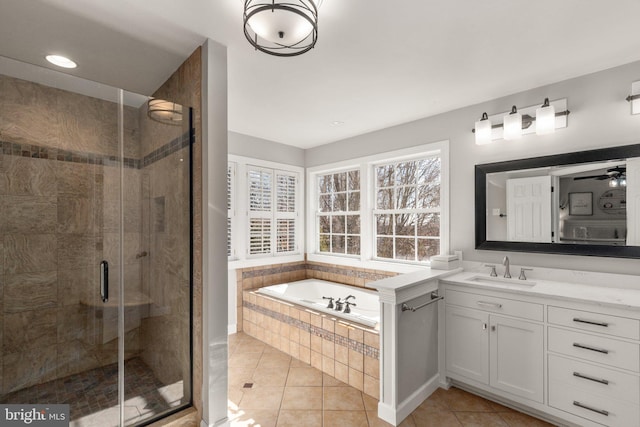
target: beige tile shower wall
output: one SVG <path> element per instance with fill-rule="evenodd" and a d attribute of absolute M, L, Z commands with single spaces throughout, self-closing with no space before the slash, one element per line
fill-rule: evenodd
<path fill-rule="evenodd" d="M 193 266 L 193 341 L 192 345 L 193 357 L 193 403 L 198 412 L 197 419 L 202 419 L 202 399 L 201 395 L 202 383 L 202 270 L 202 150 L 201 90 L 202 70 L 201 49 L 199 46 L 191 55 L 153 95 L 155 97 L 170 100 L 193 108 L 195 135 L 195 143 L 193 147 L 193 248 L 194 255 Z M 165 349 L 168 342 L 164 335 L 172 337 L 182 333 L 182 340 L 189 337 L 184 331 L 189 327 L 181 322 L 189 321 L 188 316 L 182 315 L 179 322 L 171 322 L 171 318 L 164 318 L 152 328 L 144 329 L 143 342 L 165 343 Z M 155 129 L 149 132 L 151 138 L 143 140 L 141 157 L 157 149 L 160 140 L 152 137 L 158 133 Z M 175 354 L 171 357 L 180 358 L 179 366 L 184 366 L 188 361 L 189 354 L 185 347 L 183 354 Z M 188 302 L 188 300 L 164 291 L 163 297 Z M 188 306 L 179 304 L 172 306 L 182 313 L 188 312 Z M 164 368 L 159 361 L 152 368 L 156 371 Z M 184 270 L 167 277 L 184 277 Z M 165 251 L 165 258 L 171 255 L 188 256 L 187 250 L 184 254 L 170 254 Z M 185 387 L 188 387 L 188 372 L 184 375 Z M 164 281 L 160 289 L 170 286 L 168 281 Z M 147 126 L 148 121 L 141 119 L 141 127 Z M 189 290 L 181 283 L 177 285 L 181 290 Z M 153 188 L 153 182 L 149 176 L 148 184 Z M 151 245 L 151 250 L 157 249 Z M 151 287 L 155 282 L 149 282 Z M 167 161 L 171 162 L 171 155 Z"/>
<path fill-rule="evenodd" d="M 0 319 L 0 394 L 114 362 L 116 354 L 116 340 L 109 339 L 109 311 L 98 308 L 98 264 L 106 258 L 115 266 L 119 262 L 114 240 L 119 222 L 117 214 L 118 199 L 114 192 L 119 189 L 119 177 L 112 166 L 57 160 L 55 149 L 106 155 L 117 155 L 117 108 L 115 104 L 0 75 L 0 142 L 20 144 L 26 151 L 12 155 L 0 153 Z M 128 283 L 135 284 L 140 268 L 131 256 L 141 236 L 135 208 L 140 205 L 138 170 L 125 170 L 125 210 L 128 214 L 124 258 Z M 137 120 L 134 109 L 125 108 L 126 155 L 137 158 Z M 134 351 L 139 347 L 137 329 L 134 323 L 126 337 L 127 347 Z"/>
<path fill-rule="evenodd" d="M 305 261 L 241 269 L 236 270 L 237 280 L 237 299 L 236 304 L 237 312 L 237 328 L 240 332 L 243 328 L 243 291 L 271 285 L 313 278 L 360 287 L 364 287 L 366 283 L 397 275 L 397 273 L 362 268 L 346 267 L 323 263 Z"/>
<path fill-rule="evenodd" d="M 244 291 L 244 317 L 243 326 L 244 332 L 274 347 L 379 400 L 380 375 L 379 364 L 379 334 L 375 330 L 351 323 L 298 306 L 260 295 L 252 291 Z"/>

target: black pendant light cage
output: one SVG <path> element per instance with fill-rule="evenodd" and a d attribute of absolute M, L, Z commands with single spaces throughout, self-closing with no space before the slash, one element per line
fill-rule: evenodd
<path fill-rule="evenodd" d="M 296 0 L 292 1 L 262 0 L 245 0 L 243 19 L 245 37 L 255 49 L 268 54 L 276 56 L 287 57 L 300 55 L 312 49 L 316 44 L 318 33 L 318 9 L 314 0 Z M 311 24 L 312 30 L 305 38 L 290 45 L 265 40 L 255 33 L 248 23 L 251 17 L 260 13 L 270 13 L 276 10 L 280 10 L 295 14 L 305 19 Z"/>

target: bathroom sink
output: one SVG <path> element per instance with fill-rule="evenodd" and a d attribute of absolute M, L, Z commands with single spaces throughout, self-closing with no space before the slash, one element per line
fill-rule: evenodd
<path fill-rule="evenodd" d="M 474 276 L 466 280 L 478 283 L 487 284 L 491 284 L 501 286 L 514 286 L 526 288 L 529 288 L 535 285 L 537 283 L 535 281 L 525 280 L 520 280 L 516 278 L 508 278 L 485 276 Z"/>

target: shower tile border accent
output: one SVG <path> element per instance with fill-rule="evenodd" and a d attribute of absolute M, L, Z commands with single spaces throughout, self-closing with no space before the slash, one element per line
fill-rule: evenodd
<path fill-rule="evenodd" d="M 310 333 L 321 338 L 348 348 L 369 357 L 379 360 L 380 356 L 378 349 L 352 339 L 340 335 L 326 329 L 321 328 L 269 309 L 257 305 L 244 300 L 244 307 L 270 317 L 286 324 L 294 326 L 302 331 Z M 304 308 L 299 306 L 302 311 Z"/>
<path fill-rule="evenodd" d="M 118 166 L 120 162 L 118 156 L 108 155 L 71 150 L 66 150 L 35 145 L 4 141 L 0 141 L 0 154 L 37 159 L 55 160 L 63 162 L 83 164 L 111 166 Z M 189 133 L 187 132 L 148 154 L 141 159 L 123 157 L 123 163 L 124 167 L 134 169 L 141 169 L 159 161 L 180 150 L 189 146 Z"/>

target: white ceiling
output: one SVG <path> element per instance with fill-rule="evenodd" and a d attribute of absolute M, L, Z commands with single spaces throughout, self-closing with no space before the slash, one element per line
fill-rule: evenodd
<path fill-rule="evenodd" d="M 74 75 L 146 94 L 152 93 L 206 37 L 228 46 L 229 128 L 233 131 L 303 148 L 316 146 L 596 71 L 640 60 L 640 38 L 637 30 L 640 7 L 639 0 L 540 0 L 533 2 L 506 0 L 452 0 L 437 2 L 421 0 L 324 0 L 319 12 L 319 39 L 315 49 L 299 57 L 277 58 L 253 50 L 244 38 L 242 27 L 243 0 L 136 1 L 126 0 L 0 0 L 0 55 L 44 66 L 43 55 L 50 52 L 65 53 L 80 64 Z M 333 122 L 345 122 L 336 127 Z"/>

